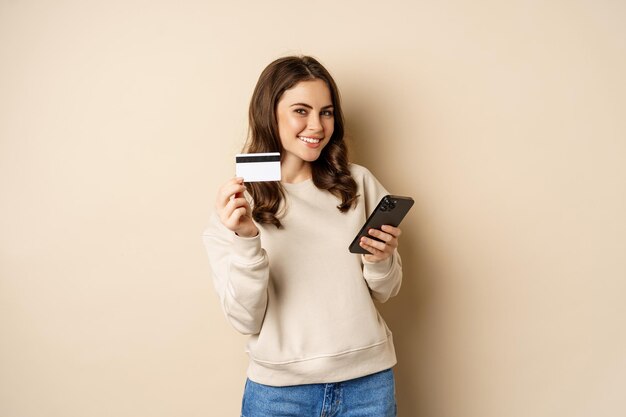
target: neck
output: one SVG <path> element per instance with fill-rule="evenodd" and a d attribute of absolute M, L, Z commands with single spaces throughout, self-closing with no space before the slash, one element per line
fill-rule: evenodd
<path fill-rule="evenodd" d="M 301 161 L 292 161 L 284 160 L 281 165 L 281 173 L 282 181 L 288 183 L 296 183 L 304 181 L 312 178 L 312 171 L 311 164 L 308 162 L 300 160 Z"/>

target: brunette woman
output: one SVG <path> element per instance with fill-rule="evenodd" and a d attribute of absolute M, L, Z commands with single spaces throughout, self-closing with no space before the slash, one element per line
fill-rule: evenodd
<path fill-rule="evenodd" d="M 360 245 L 372 254 L 356 255 L 349 252 L 347 246 L 386 191 L 368 169 L 348 161 L 339 91 L 329 72 L 315 58 L 291 56 L 273 61 L 261 74 L 252 97 L 249 110 L 249 136 L 244 152 L 281 152 L 281 182 L 244 183 L 242 178 L 231 178 L 217 192 L 216 209 L 203 236 L 209 257 L 215 285 L 225 315 L 236 330 L 249 336 L 247 351 L 250 359 L 242 406 L 242 416 L 362 416 L 383 417 L 396 416 L 395 388 L 392 368 L 396 359 L 391 333 L 375 306 L 374 301 L 384 302 L 399 292 L 402 278 L 402 265 L 397 249 L 400 229 L 389 226 L 370 231 L 370 235 L 379 239 L 364 238 Z"/>

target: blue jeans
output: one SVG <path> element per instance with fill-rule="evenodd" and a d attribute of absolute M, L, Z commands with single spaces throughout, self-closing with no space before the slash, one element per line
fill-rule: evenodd
<path fill-rule="evenodd" d="M 242 404 L 241 417 L 248 417 L 395 417 L 397 413 L 395 397 L 395 387 L 393 371 L 389 369 L 374 374 L 342 382 L 323 384 L 311 384 L 281 387 L 276 387 L 259 384 L 247 379 Z"/>

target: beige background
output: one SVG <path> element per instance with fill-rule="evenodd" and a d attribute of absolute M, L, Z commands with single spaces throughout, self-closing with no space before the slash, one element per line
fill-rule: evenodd
<path fill-rule="evenodd" d="M 332 71 L 342 91 L 354 161 L 367 165 L 393 193 L 412 195 L 418 203 L 404 225 L 401 253 L 406 265 L 402 294 L 381 308 L 396 339 L 399 364 L 396 370 L 401 417 L 564 417 L 625 415 L 626 372 L 626 5 L 619 0 L 375 2 L 349 1 L 282 2 L 122 1 L 109 2 L 0 0 L 0 416 L 37 417 L 238 416 L 247 359 L 243 351 L 245 339 L 228 326 L 217 304 L 200 235 L 213 204 L 215 188 L 233 174 L 233 156 L 244 142 L 248 101 L 259 73 L 273 58 L 292 53 L 314 54 Z"/>

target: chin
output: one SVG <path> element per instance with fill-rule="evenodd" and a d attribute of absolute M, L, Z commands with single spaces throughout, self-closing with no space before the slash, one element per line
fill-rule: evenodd
<path fill-rule="evenodd" d="M 301 159 L 307 162 L 313 162 L 317 160 L 318 160 L 321 155 L 321 152 L 320 152 L 315 155 L 304 155 L 300 158 L 303 158 Z"/>

